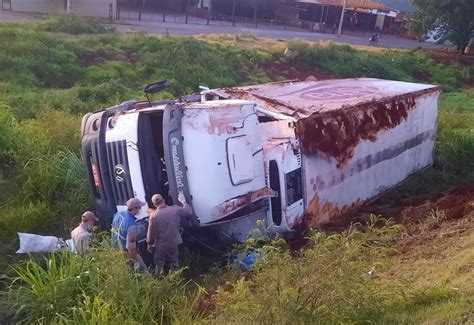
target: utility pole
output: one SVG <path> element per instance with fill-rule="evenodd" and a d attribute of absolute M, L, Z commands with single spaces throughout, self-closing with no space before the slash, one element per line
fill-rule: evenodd
<path fill-rule="evenodd" d="M 232 13 L 232 26 L 236 26 L 235 12 L 236 6 L 236 0 L 233 0 Z"/>
<path fill-rule="evenodd" d="M 258 4 L 259 1 L 257 0 L 255 0 L 254 14 L 255 28 L 257 28 L 258 24 L 257 16 Z"/>
<path fill-rule="evenodd" d="M 338 31 L 337 36 L 340 37 L 342 33 L 342 26 L 344 15 L 345 10 L 346 6 L 346 0 L 343 0 L 343 5 L 339 22 Z"/>

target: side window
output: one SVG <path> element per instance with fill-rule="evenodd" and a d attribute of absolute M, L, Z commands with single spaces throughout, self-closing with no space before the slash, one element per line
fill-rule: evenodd
<path fill-rule="evenodd" d="M 282 206 L 281 199 L 280 195 L 281 195 L 280 181 L 278 164 L 275 160 L 271 160 L 269 166 L 269 174 L 270 188 L 274 191 L 278 193 L 278 196 L 271 198 L 271 202 L 272 216 L 273 222 L 278 226 L 282 223 Z"/>
<path fill-rule="evenodd" d="M 287 207 L 294 203 L 302 199 L 303 198 L 302 183 L 302 177 L 301 168 L 299 168 L 285 174 L 287 201 Z"/>

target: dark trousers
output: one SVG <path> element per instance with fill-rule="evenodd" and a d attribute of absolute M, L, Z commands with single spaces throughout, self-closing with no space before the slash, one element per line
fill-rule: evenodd
<path fill-rule="evenodd" d="M 154 256 L 155 268 L 155 275 L 159 277 L 162 273 L 166 262 L 168 261 L 170 270 L 177 270 L 179 267 L 178 250 L 178 246 L 174 246 L 162 247 L 159 246 L 155 248 Z"/>

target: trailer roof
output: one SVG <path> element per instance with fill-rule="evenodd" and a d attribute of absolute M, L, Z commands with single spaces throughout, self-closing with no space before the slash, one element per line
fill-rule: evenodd
<path fill-rule="evenodd" d="M 252 86 L 214 89 L 211 92 L 224 98 L 229 98 L 255 101 L 259 106 L 274 112 L 285 114 L 297 118 L 303 118 L 318 113 L 325 113 L 382 102 L 402 96 L 420 96 L 424 94 L 439 90 L 440 86 L 369 78 L 357 78 L 353 79 L 338 79 L 319 81 L 289 81 Z"/>

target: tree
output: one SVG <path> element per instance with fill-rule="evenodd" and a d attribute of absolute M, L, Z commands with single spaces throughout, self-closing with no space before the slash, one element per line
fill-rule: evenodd
<path fill-rule="evenodd" d="M 474 0 L 410 0 L 413 4 L 419 7 L 419 10 L 416 14 L 417 18 L 424 17 L 423 21 L 429 30 L 435 30 L 439 35 L 437 36 L 450 41 L 457 46 L 457 51 L 463 54 L 465 49 L 474 37 Z"/>

